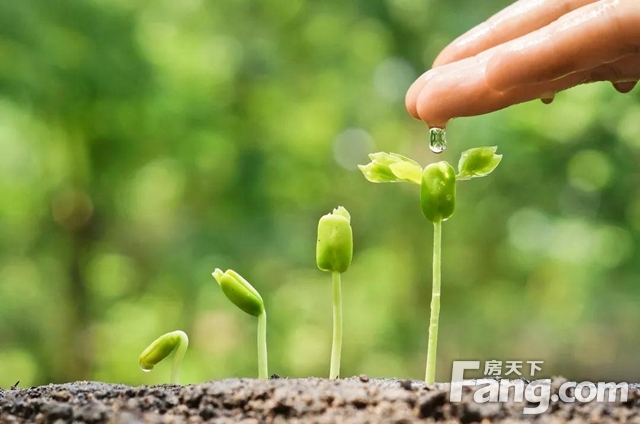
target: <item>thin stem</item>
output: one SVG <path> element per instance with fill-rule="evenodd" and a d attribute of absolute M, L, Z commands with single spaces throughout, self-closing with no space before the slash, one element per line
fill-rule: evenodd
<path fill-rule="evenodd" d="M 425 379 L 427 384 L 432 385 L 435 381 L 437 347 L 439 319 L 441 291 L 441 243 L 442 221 L 434 222 L 433 262 L 433 266 L 431 312 L 429 330 L 429 337 L 426 368 L 426 375 Z"/>
<path fill-rule="evenodd" d="M 189 342 L 187 336 L 184 332 L 180 331 L 176 331 L 175 334 L 179 336 L 179 341 L 174 353 L 172 364 L 171 380 L 171 384 L 179 384 L 179 373 L 181 364 L 188 347 Z"/>
<path fill-rule="evenodd" d="M 268 366 L 267 343 L 267 338 L 266 334 L 267 330 L 267 317 L 266 310 L 263 310 L 261 314 L 258 317 L 257 343 L 258 357 L 258 364 L 259 378 L 264 380 L 268 379 Z"/>
<path fill-rule="evenodd" d="M 342 340 L 342 309 L 341 286 L 341 274 L 335 270 L 332 274 L 333 290 L 333 334 L 330 369 L 330 379 L 335 379 L 339 377 L 340 373 L 341 352 Z"/>

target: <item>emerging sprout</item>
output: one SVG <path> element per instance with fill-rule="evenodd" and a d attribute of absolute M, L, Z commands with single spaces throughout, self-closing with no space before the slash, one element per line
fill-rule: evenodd
<path fill-rule="evenodd" d="M 179 384 L 179 372 L 180 366 L 188 346 L 188 337 L 183 331 L 177 330 L 163 335 L 158 338 L 149 345 L 141 354 L 139 358 L 139 365 L 142 370 L 146 372 L 150 371 L 160 362 L 175 351 L 172 365 L 171 384 Z"/>
<path fill-rule="evenodd" d="M 342 310 L 341 287 L 341 273 L 346 272 L 351 263 L 353 254 L 353 238 L 350 223 L 350 215 L 344 207 L 340 206 L 330 214 L 322 216 L 319 221 L 316 254 L 317 265 L 320 270 L 332 273 L 333 293 L 333 335 L 330 368 L 330 379 L 337 379 L 340 374 L 340 369 L 342 338 Z"/>
<path fill-rule="evenodd" d="M 255 317 L 260 316 L 264 311 L 264 305 L 263 300 L 257 290 L 252 286 L 241 276 L 231 269 L 223 273 L 220 269 L 216 269 L 212 274 L 229 300 L 246 313 Z"/>
<path fill-rule="evenodd" d="M 262 298 L 255 288 L 240 275 L 234 271 L 230 269 L 224 272 L 217 268 L 212 274 L 229 300 L 244 312 L 258 318 L 257 342 L 258 356 L 258 363 L 259 379 L 268 379 L 268 363 L 266 333 L 267 327 L 267 317 Z"/>
<path fill-rule="evenodd" d="M 344 207 L 341 206 L 333 210 L 333 213 L 322 216 L 318 225 L 318 234 L 316 254 L 317 265 L 322 271 L 343 273 L 347 270 L 352 260 L 353 248 L 352 231 L 350 225 L 350 215 Z"/>
<path fill-rule="evenodd" d="M 465 180 L 488 175 L 495 169 L 502 159 L 502 155 L 495 154 L 497 147 L 483 147 L 468 150 L 462 153 L 459 163 L 459 172 L 457 176 L 450 164 L 444 161 L 428 165 L 423 171 L 417 163 L 412 160 L 396 154 L 378 153 L 368 155 L 373 161 L 365 166 L 359 166 L 366 179 L 373 182 L 412 182 L 421 185 L 420 198 L 423 215 L 434 224 L 432 292 L 428 347 L 425 382 L 432 385 L 435 381 L 436 360 L 439 320 L 441 289 L 441 242 L 442 222 L 451 217 L 455 211 L 456 195 L 456 180 Z M 416 166 L 418 167 L 417 172 L 421 177 L 416 181 Z"/>

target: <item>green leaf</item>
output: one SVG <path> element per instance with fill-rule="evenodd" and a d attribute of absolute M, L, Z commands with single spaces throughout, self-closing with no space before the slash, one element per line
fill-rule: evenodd
<path fill-rule="evenodd" d="M 416 184 L 420 184 L 421 177 L 422 173 L 422 169 L 419 165 L 406 162 L 397 162 L 390 165 L 390 168 L 394 175 L 400 180 L 406 182 L 412 182 Z"/>
<path fill-rule="evenodd" d="M 369 155 L 371 162 L 366 165 L 358 165 L 359 169 L 363 172 L 365 178 L 371 182 L 377 183 L 392 182 L 408 182 L 420 184 L 422 172 L 421 166 L 416 162 L 404 156 L 394 153 L 379 152 Z"/>
<path fill-rule="evenodd" d="M 494 170 L 502 160 L 502 155 L 495 154 L 498 147 L 494 146 L 492 147 L 483 147 L 470 149 L 463 152 L 460 159 L 458 166 L 459 173 L 456 178 L 459 180 L 467 180 L 473 178 L 486 176 Z"/>

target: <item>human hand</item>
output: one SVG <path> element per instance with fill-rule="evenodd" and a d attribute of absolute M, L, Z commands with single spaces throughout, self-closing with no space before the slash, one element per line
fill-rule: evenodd
<path fill-rule="evenodd" d="M 431 127 L 444 127 L 451 118 L 484 114 L 516 104 L 540 98 L 549 103 L 555 93 L 584 83 L 609 80 L 620 93 L 630 92 L 640 78 L 640 0 L 519 0 L 454 41 L 441 52 L 434 63 L 434 67 L 417 79 L 409 89 L 406 98 L 406 107 L 411 115 L 426 122 Z"/>

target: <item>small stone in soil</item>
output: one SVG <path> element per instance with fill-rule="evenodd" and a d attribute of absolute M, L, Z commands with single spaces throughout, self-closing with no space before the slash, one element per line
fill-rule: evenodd
<path fill-rule="evenodd" d="M 67 401 L 69 400 L 71 396 L 67 390 L 59 390 L 61 391 L 54 392 L 51 396 L 54 400 L 61 401 Z"/>
<path fill-rule="evenodd" d="M 412 391 L 412 381 L 410 380 L 404 380 L 400 381 L 400 386 L 404 389 L 410 391 Z"/>
<path fill-rule="evenodd" d="M 365 383 L 369 382 L 370 379 L 369 378 L 366 374 L 360 374 L 359 377 L 360 381 Z"/>
<path fill-rule="evenodd" d="M 279 379 L 281 378 L 277 373 L 276 375 L 275 373 L 271 375 L 270 379 L 274 380 L 275 379 Z"/>

